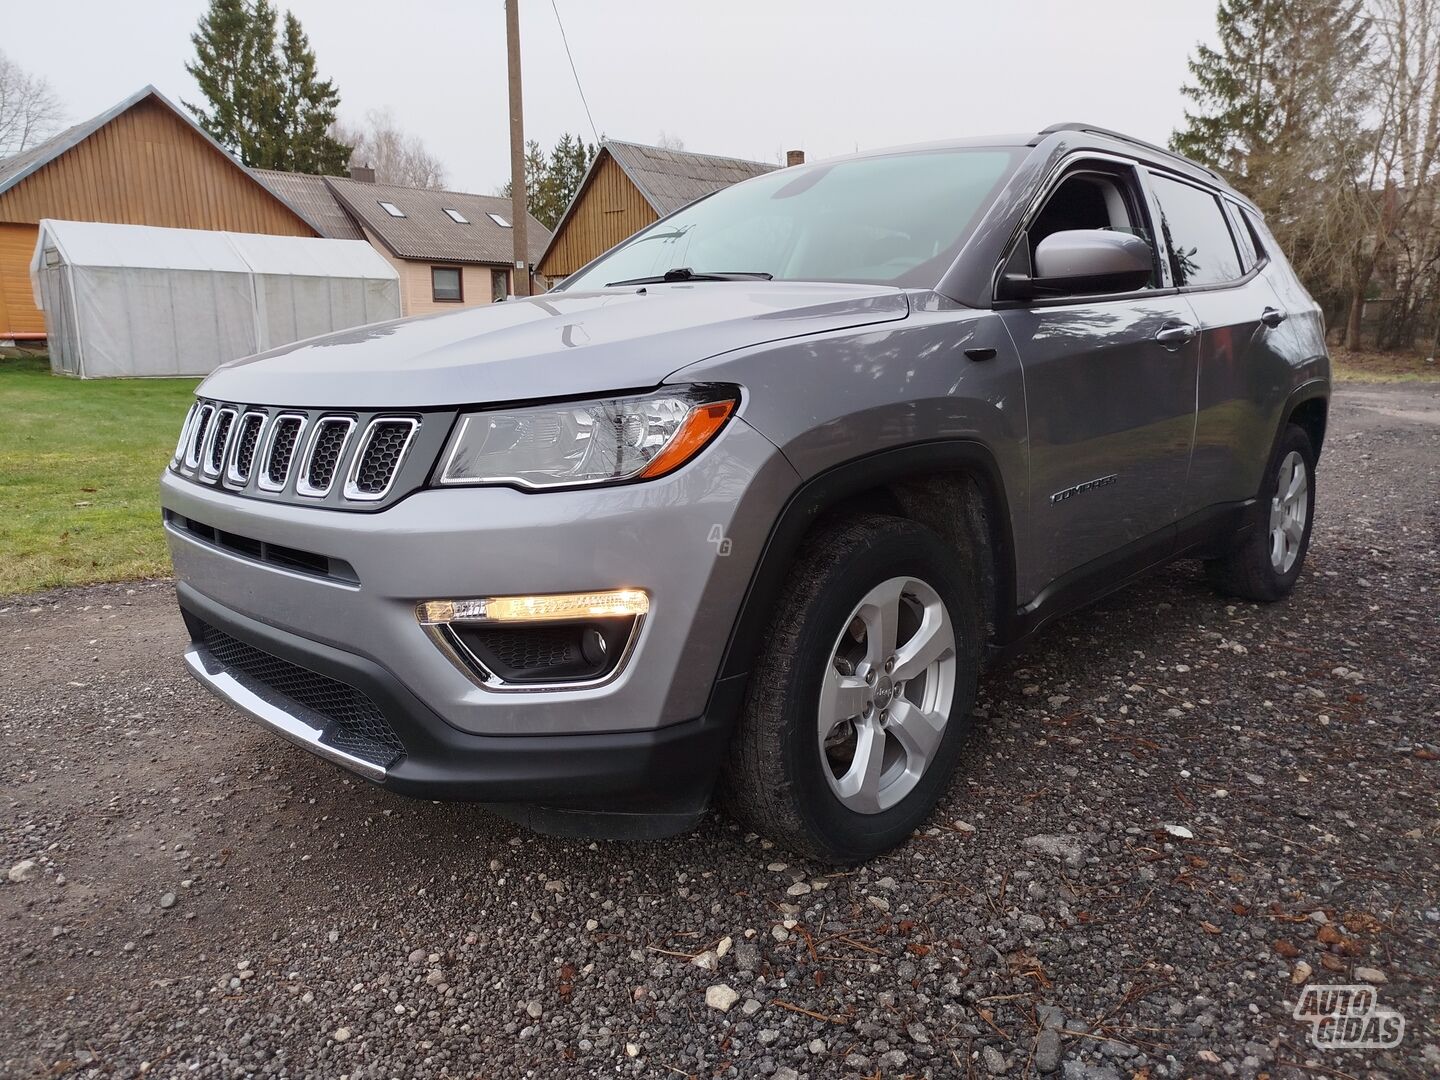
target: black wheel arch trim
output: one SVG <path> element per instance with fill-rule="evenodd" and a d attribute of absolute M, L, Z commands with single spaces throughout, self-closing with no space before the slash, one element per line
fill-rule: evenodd
<path fill-rule="evenodd" d="M 1331 393 L 1331 381 L 1327 378 L 1318 376 L 1306 380 L 1290 392 L 1281 410 L 1281 415 L 1274 434 L 1267 463 L 1274 458 L 1275 451 L 1283 437 L 1286 428 L 1298 409 L 1307 402 L 1318 399 L 1324 402 L 1328 426 L 1328 412 Z M 1312 447 L 1317 463 L 1321 452 L 1321 445 L 1317 443 Z"/>
<path fill-rule="evenodd" d="M 977 440 L 961 438 L 934 440 L 876 451 L 835 465 L 804 482 L 791 496 L 772 527 L 731 630 L 716 682 L 743 678 L 749 673 L 790 567 L 805 535 L 826 511 L 863 492 L 918 475 L 950 472 L 968 475 L 981 485 L 991 537 L 997 637 L 1008 636 L 1016 607 L 1014 549 L 1009 503 L 998 464 L 988 446 Z"/>

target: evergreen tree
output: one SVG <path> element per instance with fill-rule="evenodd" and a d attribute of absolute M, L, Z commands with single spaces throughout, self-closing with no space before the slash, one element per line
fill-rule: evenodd
<path fill-rule="evenodd" d="M 1254 199 L 1315 294 L 1334 294 L 1345 274 L 1332 233 L 1345 216 L 1338 207 L 1352 195 L 1363 143 L 1360 118 L 1366 114 L 1368 27 L 1363 0 L 1218 0 L 1216 46 L 1200 45 L 1188 65 L 1191 79 L 1181 90 L 1193 106 L 1185 111 L 1185 125 L 1171 136 L 1172 149 L 1220 171 L 1237 189 Z"/>
<path fill-rule="evenodd" d="M 303 172 L 342 172 L 348 160 L 349 148 L 329 135 L 340 99 L 332 81 L 318 78 L 315 55 L 297 18 L 286 12 L 284 41 L 277 41 L 277 12 L 268 0 L 213 0 L 192 37 L 197 59 L 186 65 L 208 103 L 208 109 L 185 102 L 203 129 L 249 166 Z"/>
<path fill-rule="evenodd" d="M 553 229 L 573 199 L 597 152 L 597 147 L 567 133 L 563 133 L 547 157 L 537 141 L 528 140 L 525 162 L 527 206 L 529 213 L 548 229 Z M 509 197 L 512 185 L 508 182 L 499 189 L 502 196 Z"/>
<path fill-rule="evenodd" d="M 279 65 L 279 113 L 281 138 L 274 154 L 278 164 L 268 166 L 302 173 L 342 174 L 348 165 L 351 148 L 330 135 L 339 103 L 339 94 L 332 81 L 318 77 L 315 55 L 297 17 L 287 11 Z"/>

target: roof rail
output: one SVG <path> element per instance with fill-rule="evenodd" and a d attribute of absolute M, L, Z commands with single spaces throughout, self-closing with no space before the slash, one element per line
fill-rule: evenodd
<path fill-rule="evenodd" d="M 1061 132 L 1072 131 L 1103 136 L 1134 145 L 1175 160 L 1181 161 L 1223 183 L 1229 183 L 1221 175 L 1214 170 L 1181 155 L 1169 149 L 1108 128 L 1082 122 L 1062 122 L 1045 128 L 1034 136 L 1029 145 L 1035 146 L 1047 136 Z"/>

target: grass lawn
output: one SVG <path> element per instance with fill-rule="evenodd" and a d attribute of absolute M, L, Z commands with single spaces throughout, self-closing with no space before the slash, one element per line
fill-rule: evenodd
<path fill-rule="evenodd" d="M 169 564 L 159 516 L 157 481 L 171 455 L 198 379 L 83 381 L 51 375 L 44 359 L 0 360 L 0 596 L 63 585 L 129 579 L 168 574 Z"/>
<path fill-rule="evenodd" d="M 1331 352 L 1333 377 L 1336 381 L 1389 382 L 1440 381 L 1440 363 L 1429 363 L 1426 356 L 1408 353 L 1384 353 L 1348 350 L 1336 346 Z"/>

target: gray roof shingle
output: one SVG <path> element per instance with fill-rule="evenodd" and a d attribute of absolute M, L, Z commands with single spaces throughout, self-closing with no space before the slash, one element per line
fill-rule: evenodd
<path fill-rule="evenodd" d="M 703 196 L 733 184 L 777 169 L 778 165 L 611 140 L 603 144 L 658 214 L 664 216 Z"/>
<path fill-rule="evenodd" d="M 334 239 L 365 239 L 363 232 L 337 200 L 327 184 L 327 177 L 315 175 L 256 168 L 249 171 L 275 195 L 317 228 L 323 237 Z"/>
<path fill-rule="evenodd" d="M 511 200 L 501 197 L 381 184 L 334 177 L 325 179 L 325 184 L 348 212 L 398 257 L 417 260 L 510 265 L 513 257 L 512 229 L 498 225 L 487 215 L 494 212 L 508 222 L 511 216 Z M 532 262 L 537 262 L 550 241 L 550 233 L 532 215 L 528 221 L 527 239 Z M 380 205 L 381 200 L 392 203 L 406 215 L 400 219 L 390 215 Z M 457 223 L 444 212 L 446 208 L 454 209 L 467 219 L 468 224 Z"/>

